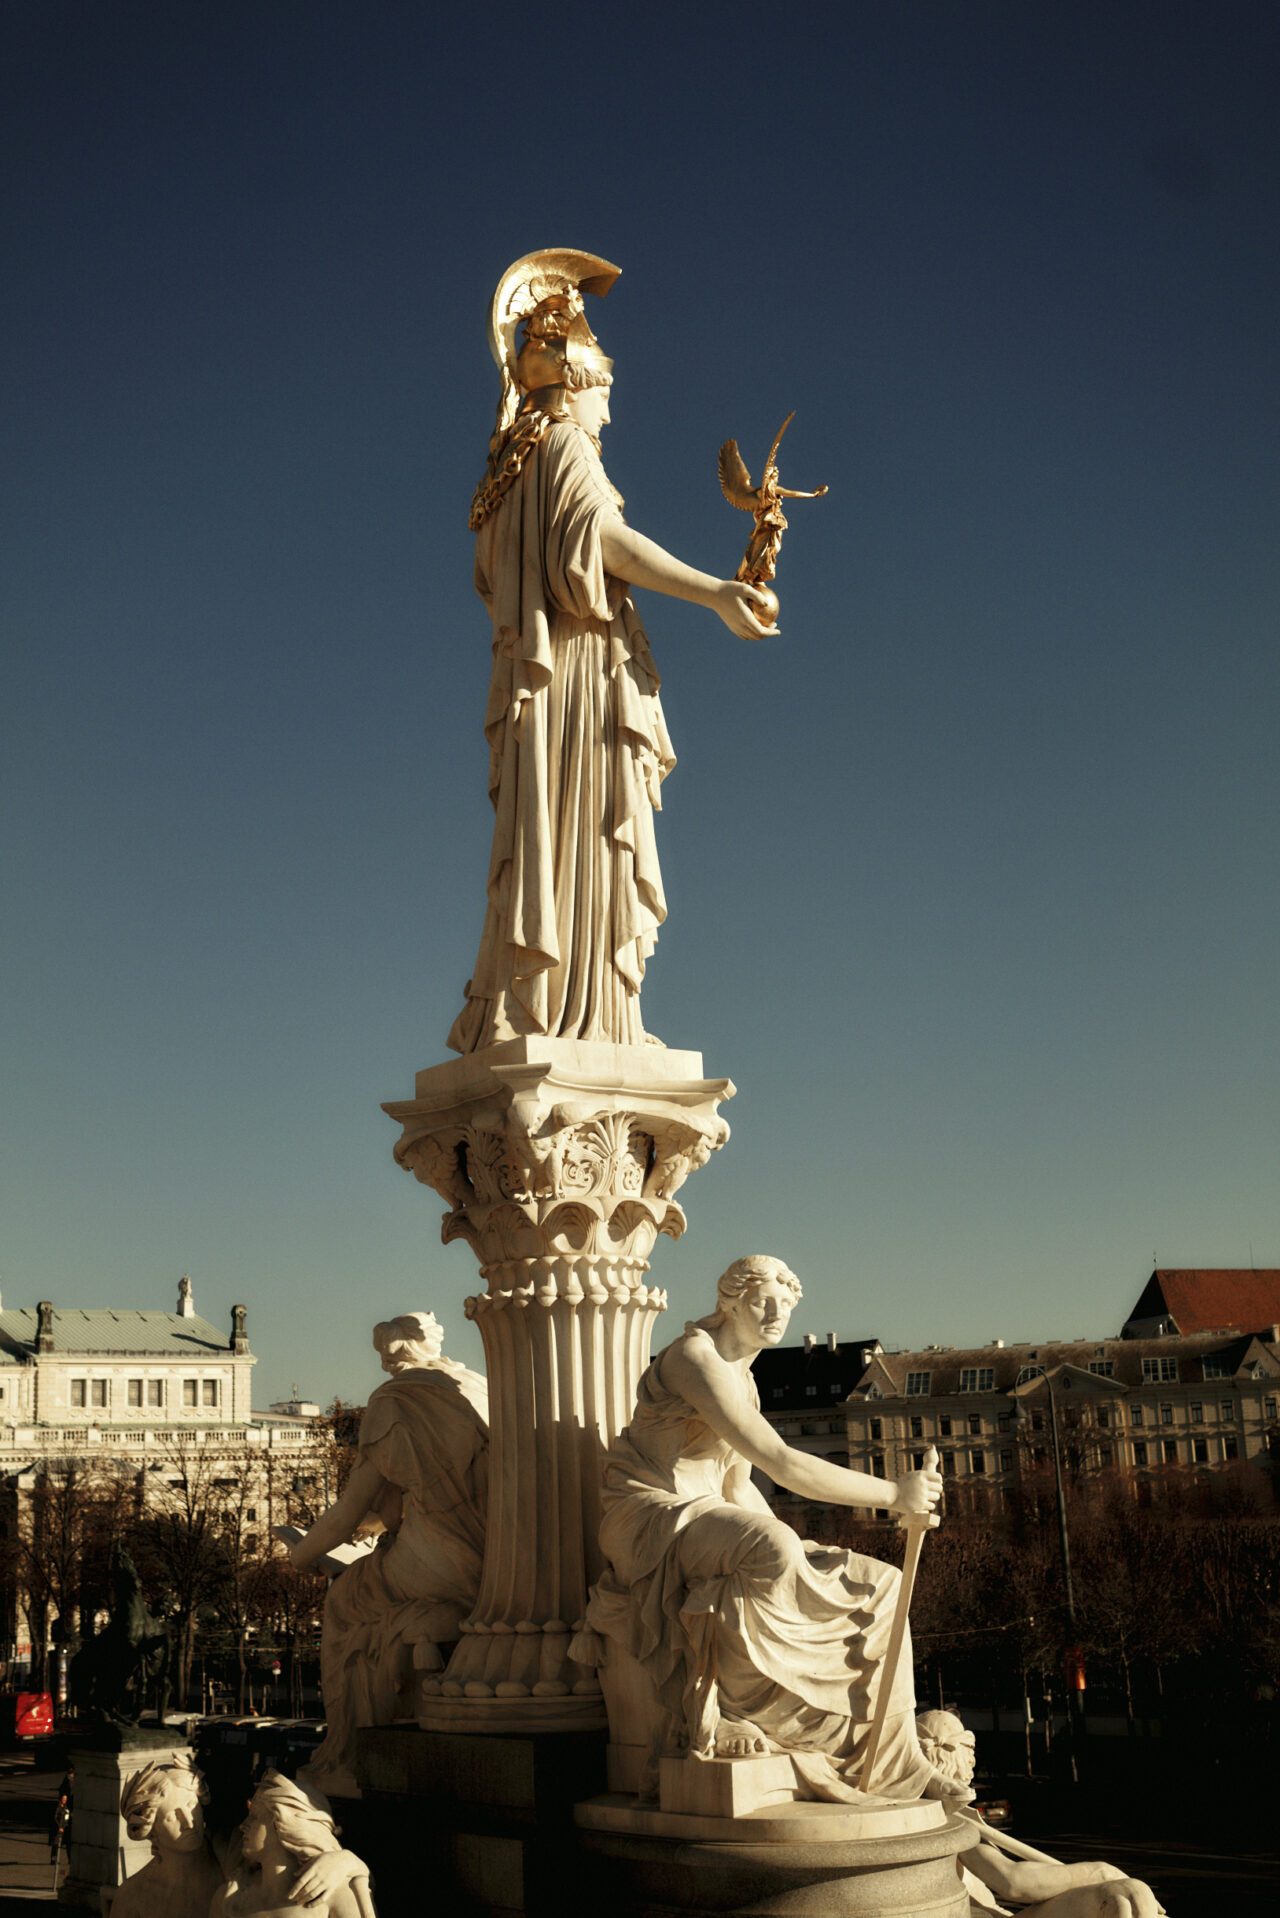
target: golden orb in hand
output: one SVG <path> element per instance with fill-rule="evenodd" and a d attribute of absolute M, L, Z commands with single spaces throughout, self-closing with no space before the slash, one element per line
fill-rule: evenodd
<path fill-rule="evenodd" d="M 758 597 L 764 604 L 753 602 L 754 615 L 762 626 L 769 627 L 777 623 L 780 605 L 777 595 L 770 586 L 756 585 L 754 589 Z"/>

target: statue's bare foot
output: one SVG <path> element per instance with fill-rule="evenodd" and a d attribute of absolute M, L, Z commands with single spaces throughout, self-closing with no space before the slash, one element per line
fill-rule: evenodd
<path fill-rule="evenodd" d="M 767 1754 L 769 1750 L 768 1741 L 755 1725 L 746 1720 L 722 1716 L 717 1725 L 714 1737 L 714 1749 L 716 1757 L 727 1758 L 742 1758 Z"/>

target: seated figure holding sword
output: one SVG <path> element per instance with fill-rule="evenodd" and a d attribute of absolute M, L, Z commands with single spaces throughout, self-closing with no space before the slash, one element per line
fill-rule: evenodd
<path fill-rule="evenodd" d="M 871 1477 L 788 1446 L 761 1413 L 750 1365 L 759 1352 L 780 1342 L 800 1293 L 800 1283 L 780 1260 L 757 1255 L 735 1261 L 718 1281 L 716 1311 L 686 1328 L 652 1363 L 640 1382 L 634 1416 L 606 1458 L 600 1543 L 609 1568 L 593 1592 L 586 1626 L 640 1663 L 666 1712 L 665 1748 L 704 1757 L 742 1757 L 783 1750 L 791 1755 L 806 1796 L 847 1802 L 866 1792 L 907 1801 L 928 1795 L 967 1803 L 969 1787 L 926 1757 L 917 1735 L 906 1609 L 915 1557 L 943 1490 L 936 1453 L 896 1481 Z M 772 1512 L 750 1477 L 753 1466 L 804 1499 L 893 1511 L 909 1526 L 905 1572 L 850 1550 L 804 1541 Z"/>

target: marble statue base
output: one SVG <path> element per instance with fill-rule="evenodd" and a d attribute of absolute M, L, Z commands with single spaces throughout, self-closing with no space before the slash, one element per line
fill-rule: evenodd
<path fill-rule="evenodd" d="M 434 1733 L 558 1734 L 603 1728 L 606 1710 L 598 1678 L 572 1660 L 569 1648 L 600 1570 L 600 1461 L 631 1417 L 665 1292 L 649 1283 L 649 1257 L 659 1236 L 679 1237 L 686 1221 L 676 1195 L 729 1137 L 717 1107 L 734 1094 L 730 1080 L 704 1078 L 698 1052 L 521 1037 L 418 1072 L 414 1098 L 384 1107 L 401 1127 L 396 1160 L 448 1204 L 441 1236 L 469 1245 L 479 1262 L 482 1287 L 464 1305 L 484 1340 L 490 1406 L 489 1505 L 481 1587 L 446 1669 L 422 1678 L 417 1723 Z"/>
<path fill-rule="evenodd" d="M 101 1890 L 116 1887 L 151 1860 L 150 1843 L 130 1841 L 120 1810 L 122 1790 L 128 1778 L 149 1763 L 164 1765 L 180 1754 L 190 1756 L 190 1746 L 175 1740 L 173 1731 L 128 1728 L 102 1737 L 116 1749 L 101 1749 L 72 1738 L 69 1753 L 75 1764 L 75 1802 L 68 1853 L 68 1874 L 58 1893 L 58 1903 L 101 1911 Z"/>
<path fill-rule="evenodd" d="M 676 1918 L 677 1914 L 717 1913 L 730 1918 L 969 1918 L 969 1900 L 956 1869 L 956 1856 L 972 1844 L 972 1828 L 933 1801 L 872 1801 L 854 1806 L 807 1802 L 769 1804 L 739 1817 L 665 1811 L 617 1794 L 582 1802 L 574 1812 L 584 1850 L 594 1862 L 592 1889 L 595 1905 L 622 1918 Z"/>

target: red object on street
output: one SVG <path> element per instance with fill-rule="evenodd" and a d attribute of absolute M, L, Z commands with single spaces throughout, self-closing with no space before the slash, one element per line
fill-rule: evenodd
<path fill-rule="evenodd" d="M 52 1734 L 54 1727 L 54 1711 L 52 1694 L 47 1692 L 20 1692 L 0 1695 L 0 1737 L 9 1740 L 48 1735 Z"/>
<path fill-rule="evenodd" d="M 1084 1653 L 1082 1647 L 1069 1647 L 1065 1655 L 1065 1672 L 1068 1688 L 1080 1692 L 1086 1691 L 1086 1679 Z"/>

